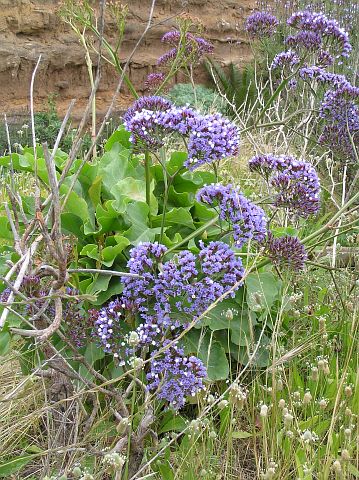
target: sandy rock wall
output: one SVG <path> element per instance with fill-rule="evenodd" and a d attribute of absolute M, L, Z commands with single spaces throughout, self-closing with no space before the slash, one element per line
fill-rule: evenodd
<path fill-rule="evenodd" d="M 35 64 L 41 53 L 42 57 L 35 88 L 37 108 L 42 108 L 50 95 L 54 95 L 60 114 L 65 110 L 71 98 L 77 98 L 76 115 L 80 114 L 90 90 L 84 51 L 74 33 L 61 19 L 58 14 L 60 0 L 0 0 L 0 113 L 6 112 L 10 115 L 28 113 L 30 77 Z M 137 88 L 141 88 L 148 73 L 155 71 L 156 59 L 167 49 L 160 41 L 161 35 L 175 25 L 174 16 L 182 12 L 187 12 L 193 17 L 199 17 L 205 28 L 205 36 L 215 44 L 215 57 L 223 63 L 234 62 L 243 63 L 250 58 L 250 52 L 243 30 L 244 20 L 254 6 L 255 0 L 157 0 L 154 18 L 155 25 L 149 32 L 130 63 L 129 74 Z M 128 0 L 129 13 L 120 58 L 125 60 L 143 30 L 147 20 L 151 2 L 147 0 Z M 104 111 L 118 80 L 118 76 L 111 66 L 105 66 L 97 99 L 100 112 Z M 120 110 L 130 102 L 130 97 L 124 88 L 116 108 Z M 200 68 L 196 72 L 196 80 L 206 82 L 206 73 Z M 114 33 L 110 21 L 106 26 L 109 37 Z"/>

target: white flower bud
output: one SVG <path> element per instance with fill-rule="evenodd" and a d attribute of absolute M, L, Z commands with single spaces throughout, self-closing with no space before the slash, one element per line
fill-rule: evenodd
<path fill-rule="evenodd" d="M 281 409 L 283 409 L 285 407 L 286 403 L 284 399 L 280 399 L 278 403 L 278 407 Z"/>
<path fill-rule="evenodd" d="M 287 413 L 284 417 L 284 424 L 286 427 L 290 426 L 292 422 L 294 417 L 291 414 Z"/>
<path fill-rule="evenodd" d="M 313 381 L 318 381 L 319 377 L 319 375 L 318 368 L 316 367 L 312 367 L 311 373 L 311 377 Z"/>
<path fill-rule="evenodd" d="M 325 399 L 321 399 L 318 403 L 320 408 L 323 410 L 327 407 L 327 401 Z"/>
<path fill-rule="evenodd" d="M 347 428 L 344 430 L 344 434 L 347 439 L 350 439 L 351 435 L 351 433 L 352 433 L 350 428 Z"/>
<path fill-rule="evenodd" d="M 339 474 L 343 471 L 342 470 L 341 464 L 339 460 L 335 460 L 337 461 L 334 461 L 333 466 L 332 466 L 334 471 Z"/>
<path fill-rule="evenodd" d="M 266 418 L 268 415 L 268 406 L 264 404 L 261 407 L 260 411 L 260 415 L 262 418 Z"/>
<path fill-rule="evenodd" d="M 136 358 L 133 358 L 131 363 L 133 368 L 137 370 L 142 369 L 144 365 L 144 361 L 143 359 L 139 357 L 134 357 Z"/>
<path fill-rule="evenodd" d="M 138 345 L 140 339 L 138 333 L 135 331 L 131 331 L 133 332 L 130 332 L 128 341 L 129 345 L 134 347 Z"/>
<path fill-rule="evenodd" d="M 304 405 L 308 405 L 310 404 L 312 400 L 312 396 L 310 392 L 308 391 L 304 394 L 303 399 L 303 403 Z"/>
<path fill-rule="evenodd" d="M 76 478 L 80 478 L 82 475 L 82 471 L 80 467 L 79 466 L 75 466 L 77 467 L 74 467 L 72 471 L 72 475 Z"/>
<path fill-rule="evenodd" d="M 353 393 L 352 389 L 350 385 L 347 385 L 344 390 L 345 396 L 349 398 L 351 397 Z"/>
<path fill-rule="evenodd" d="M 226 319 L 230 321 L 233 320 L 234 317 L 233 312 L 231 309 L 228 309 L 226 312 Z"/>

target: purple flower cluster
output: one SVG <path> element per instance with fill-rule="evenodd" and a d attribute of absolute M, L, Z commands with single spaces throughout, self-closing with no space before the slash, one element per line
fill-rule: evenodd
<path fill-rule="evenodd" d="M 198 62 L 204 55 L 213 53 L 214 48 L 212 44 L 204 39 L 196 36 L 189 32 L 182 34 L 178 31 L 170 31 L 163 35 L 161 41 L 174 47 L 161 56 L 157 61 L 157 65 L 162 66 L 171 62 L 180 54 L 184 56 L 183 61 L 194 63 Z"/>
<path fill-rule="evenodd" d="M 152 73 L 148 74 L 145 81 L 144 85 L 144 89 L 152 91 L 156 89 L 162 84 L 165 79 L 165 74 L 163 73 Z"/>
<path fill-rule="evenodd" d="M 239 131 L 238 127 L 220 114 L 208 115 L 202 115 L 188 107 L 176 107 L 170 102 L 159 97 L 142 97 L 127 111 L 123 118 L 126 129 L 131 132 L 131 140 L 136 150 L 147 149 L 154 152 L 163 145 L 166 137 L 174 133 L 188 137 L 188 158 L 185 164 L 191 171 L 206 163 L 210 163 L 238 153 L 239 147 Z"/>
<path fill-rule="evenodd" d="M 321 38 L 321 42 L 316 42 L 319 49 L 322 44 L 334 50 L 337 56 L 348 57 L 352 49 L 347 32 L 341 28 L 336 20 L 327 18 L 323 13 L 316 13 L 308 10 L 304 10 L 293 14 L 288 20 L 288 25 L 304 32 L 313 32 Z M 301 32 L 295 37 L 299 37 L 299 42 L 303 42 L 304 36 L 299 36 Z M 310 36 L 308 36 L 309 44 L 313 45 L 313 37 L 310 41 Z M 298 43 L 302 46 L 305 46 L 304 43 Z"/>
<path fill-rule="evenodd" d="M 266 226 L 266 219 L 264 211 L 260 207 L 249 201 L 237 188 L 230 185 L 214 184 L 203 187 L 197 194 L 196 199 L 201 202 L 206 203 L 212 206 L 218 206 L 220 219 L 229 222 L 233 230 L 233 238 L 238 248 L 240 248 L 250 240 L 254 240 L 260 242 L 264 240 L 267 231 Z"/>
<path fill-rule="evenodd" d="M 239 150 L 239 130 L 236 125 L 218 113 L 211 115 L 198 115 L 190 121 L 190 129 L 191 133 L 189 138 L 188 147 L 188 159 L 185 165 L 191 170 L 197 168 L 198 166 L 220 160 L 227 157 L 236 155 Z"/>
<path fill-rule="evenodd" d="M 181 409 L 185 403 L 186 396 L 193 396 L 199 391 L 204 389 L 203 380 L 206 375 L 206 369 L 201 361 L 196 356 L 185 356 L 183 349 L 174 344 L 166 349 L 164 353 L 160 355 L 156 352 L 153 353 L 153 358 L 151 362 L 150 372 L 147 374 L 148 386 L 148 390 L 156 390 L 158 398 L 167 402 L 175 409 Z"/>
<path fill-rule="evenodd" d="M 300 271 L 304 268 L 307 257 L 307 254 L 304 246 L 297 237 L 289 236 L 285 236 L 276 238 L 269 232 L 266 247 L 266 253 L 273 263 L 274 265 L 296 271 Z"/>
<path fill-rule="evenodd" d="M 100 309 L 91 309 L 89 312 L 89 318 L 93 325 L 94 329 L 94 334 L 105 352 L 113 354 L 114 358 L 119 358 L 123 357 L 121 354 L 125 347 L 123 326 L 124 324 L 124 309 L 119 299 L 115 299 Z"/>
<path fill-rule="evenodd" d="M 354 148 L 359 149 L 359 112 L 358 108 L 359 92 L 359 88 L 352 85 L 344 75 L 333 74 L 319 67 L 313 66 L 311 67 L 303 67 L 300 71 L 300 76 L 303 80 L 314 79 L 322 84 L 326 84 L 331 87 L 325 94 L 320 109 L 320 116 L 325 122 L 321 136 L 319 138 L 319 143 L 328 147 L 339 157 L 346 161 L 350 161 L 355 158 Z"/>
<path fill-rule="evenodd" d="M 166 247 L 157 243 L 147 242 L 139 245 L 131 250 L 131 257 L 128 263 L 129 272 L 141 275 L 137 278 L 127 277 L 122 278 L 124 286 L 123 294 L 118 306 L 119 313 L 124 308 L 134 314 L 138 314 L 142 322 L 137 328 L 138 342 L 137 348 L 147 347 L 152 349 L 153 360 L 147 378 L 149 382 L 148 389 L 157 391 L 159 398 L 168 402 L 175 408 L 180 408 L 184 403 L 185 396 L 194 394 L 203 387 L 202 379 L 206 376 L 206 371 L 201 361 L 193 356 L 186 358 L 181 347 L 169 347 L 163 355 L 157 350 L 177 336 L 187 325 L 190 319 L 197 318 L 215 301 L 225 295 L 233 296 L 235 290 L 239 288 L 244 272 L 241 260 L 236 258 L 229 246 L 221 242 L 212 242 L 206 246 L 200 241 L 200 250 L 197 256 L 187 250 L 182 251 L 167 261 L 163 259 L 167 251 Z M 114 315 L 110 315 L 106 307 L 97 320 L 98 335 L 103 337 L 103 343 L 109 351 L 113 351 L 113 339 L 118 337 L 113 327 L 117 310 L 112 308 Z M 109 324 L 109 319 L 114 321 Z"/>
<path fill-rule="evenodd" d="M 291 50 L 287 50 L 289 51 L 282 52 L 276 55 L 273 60 L 270 68 L 273 70 L 279 68 L 284 69 L 282 68 L 287 68 L 291 69 L 296 65 L 300 63 L 300 61 L 299 57 L 295 51 Z"/>
<path fill-rule="evenodd" d="M 305 218 L 312 214 L 317 213 L 320 207 L 320 184 L 318 176 L 314 167 L 310 164 L 306 162 L 298 160 L 290 156 L 259 155 L 250 160 L 249 164 L 251 171 L 256 171 L 265 177 L 268 182 L 272 185 L 277 192 L 274 204 L 279 207 L 286 207 L 293 213 Z"/>
<path fill-rule="evenodd" d="M 322 133 L 319 139 L 319 143 L 330 147 L 335 154 L 346 161 L 351 161 L 356 158 L 354 148 L 358 153 L 359 149 L 359 109 L 357 104 L 359 97 L 359 88 L 347 83 L 343 83 L 334 90 L 328 90 L 325 95 L 320 110 L 320 116 L 326 121 Z"/>
<path fill-rule="evenodd" d="M 166 262 L 161 261 L 166 251 L 166 247 L 157 243 L 144 243 L 131 250 L 131 257 L 128 263 L 130 273 L 140 274 L 141 278 L 124 277 L 123 302 L 127 309 L 138 312 L 144 323 L 140 325 L 138 332 L 142 343 L 155 345 L 169 329 L 175 333 L 175 329 L 184 328 L 186 315 L 191 318 L 200 316 L 208 307 L 212 303 L 223 295 L 235 285 L 237 289 L 244 272 L 241 260 L 236 258 L 229 246 L 221 242 L 212 242 L 207 246 L 200 242 L 201 249 L 197 257 L 192 252 L 185 250 Z M 233 292 L 228 296 L 233 296 Z M 182 314 L 179 318 L 178 313 Z"/>
<path fill-rule="evenodd" d="M 253 12 L 247 19 L 245 25 L 245 29 L 249 35 L 253 38 L 258 38 L 269 37 L 273 36 L 277 29 L 279 23 L 277 18 L 273 15 L 267 12 Z"/>

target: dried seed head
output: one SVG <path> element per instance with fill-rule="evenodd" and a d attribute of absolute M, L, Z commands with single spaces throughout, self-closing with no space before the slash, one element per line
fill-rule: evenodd
<path fill-rule="evenodd" d="M 353 393 L 352 388 L 350 385 L 347 385 L 344 390 L 345 396 L 349 398 L 351 397 Z"/>
<path fill-rule="evenodd" d="M 321 399 L 318 403 L 320 408 L 323 410 L 326 408 L 328 403 L 326 399 Z"/>
<path fill-rule="evenodd" d="M 335 472 L 339 474 L 342 472 L 342 468 L 341 464 L 339 460 L 337 460 L 333 462 L 333 466 L 332 467 Z"/>
<path fill-rule="evenodd" d="M 229 308 L 226 312 L 226 319 L 230 321 L 233 320 L 233 311 L 230 309 Z"/>
<path fill-rule="evenodd" d="M 312 367 L 311 372 L 311 379 L 314 381 L 318 381 L 319 377 L 319 372 L 317 367 Z"/>
<path fill-rule="evenodd" d="M 260 415 L 262 418 L 266 418 L 268 415 L 268 410 L 269 410 L 267 405 L 263 404 L 261 407 L 260 411 Z"/>
<path fill-rule="evenodd" d="M 286 427 L 290 426 L 294 418 L 292 414 L 287 413 L 284 417 L 284 424 Z"/>
<path fill-rule="evenodd" d="M 278 407 L 281 409 L 283 409 L 285 407 L 286 403 L 284 399 L 280 399 L 278 403 Z"/>
<path fill-rule="evenodd" d="M 303 400 L 303 404 L 306 405 L 310 404 L 312 400 L 312 396 L 310 392 L 308 390 L 304 395 Z"/>

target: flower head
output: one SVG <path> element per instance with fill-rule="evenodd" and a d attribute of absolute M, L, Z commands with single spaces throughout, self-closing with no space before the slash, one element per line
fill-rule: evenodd
<path fill-rule="evenodd" d="M 176 31 L 171 31 L 164 34 L 161 41 L 174 47 L 160 57 L 157 62 L 158 65 L 165 65 L 171 62 L 180 54 L 182 54 L 184 58 L 182 60 L 183 62 L 194 63 L 198 62 L 204 55 L 213 53 L 214 48 L 212 44 L 201 37 L 196 36 L 189 32 L 182 35 L 180 31 L 174 30 Z"/>
<path fill-rule="evenodd" d="M 240 139 L 238 127 L 228 119 L 218 113 L 211 115 L 199 115 L 190 120 L 189 124 L 190 130 L 190 134 L 188 144 L 188 157 L 186 165 L 191 171 L 201 165 L 214 162 L 237 154 L 239 150 L 239 141 Z"/>
<path fill-rule="evenodd" d="M 163 354 L 159 355 L 155 351 L 150 366 L 150 371 L 147 375 L 148 385 L 149 390 L 156 390 L 158 398 L 167 402 L 176 410 L 184 406 L 186 396 L 193 396 L 204 388 L 203 380 L 206 375 L 206 369 L 201 360 L 194 356 L 184 356 L 184 350 L 176 345 L 172 345 L 167 348 Z"/>
<path fill-rule="evenodd" d="M 320 205 L 320 184 L 318 176 L 313 166 L 307 162 L 298 160 L 290 156 L 276 156 L 269 154 L 254 157 L 249 163 L 250 169 L 258 172 L 263 175 L 266 179 L 277 192 L 275 197 L 274 204 L 279 207 L 286 207 L 293 213 L 305 218 L 318 212 Z"/>
<path fill-rule="evenodd" d="M 266 247 L 268 257 L 270 258 L 274 265 L 281 267 L 287 268 L 292 270 L 299 271 L 303 269 L 307 258 L 307 254 L 304 246 L 297 237 L 289 236 L 285 236 L 276 238 L 269 232 Z"/>
<path fill-rule="evenodd" d="M 157 88 L 162 84 L 165 79 L 165 74 L 163 73 L 150 73 L 146 78 L 144 85 L 145 89 L 148 90 L 154 90 Z"/>
<path fill-rule="evenodd" d="M 225 186 L 220 184 L 213 184 L 203 187 L 197 194 L 197 200 L 212 206 L 218 206 L 219 210 L 219 215 L 221 219 L 230 223 L 233 230 L 233 237 L 238 248 L 242 247 L 245 243 L 252 239 L 260 242 L 264 240 L 266 233 L 266 219 L 264 211 L 246 198 L 237 188 L 230 185 Z"/>
<path fill-rule="evenodd" d="M 279 23 L 277 18 L 273 15 L 267 12 L 253 12 L 247 19 L 245 24 L 245 28 L 249 35 L 253 38 L 271 37 L 276 31 L 277 27 Z"/>

